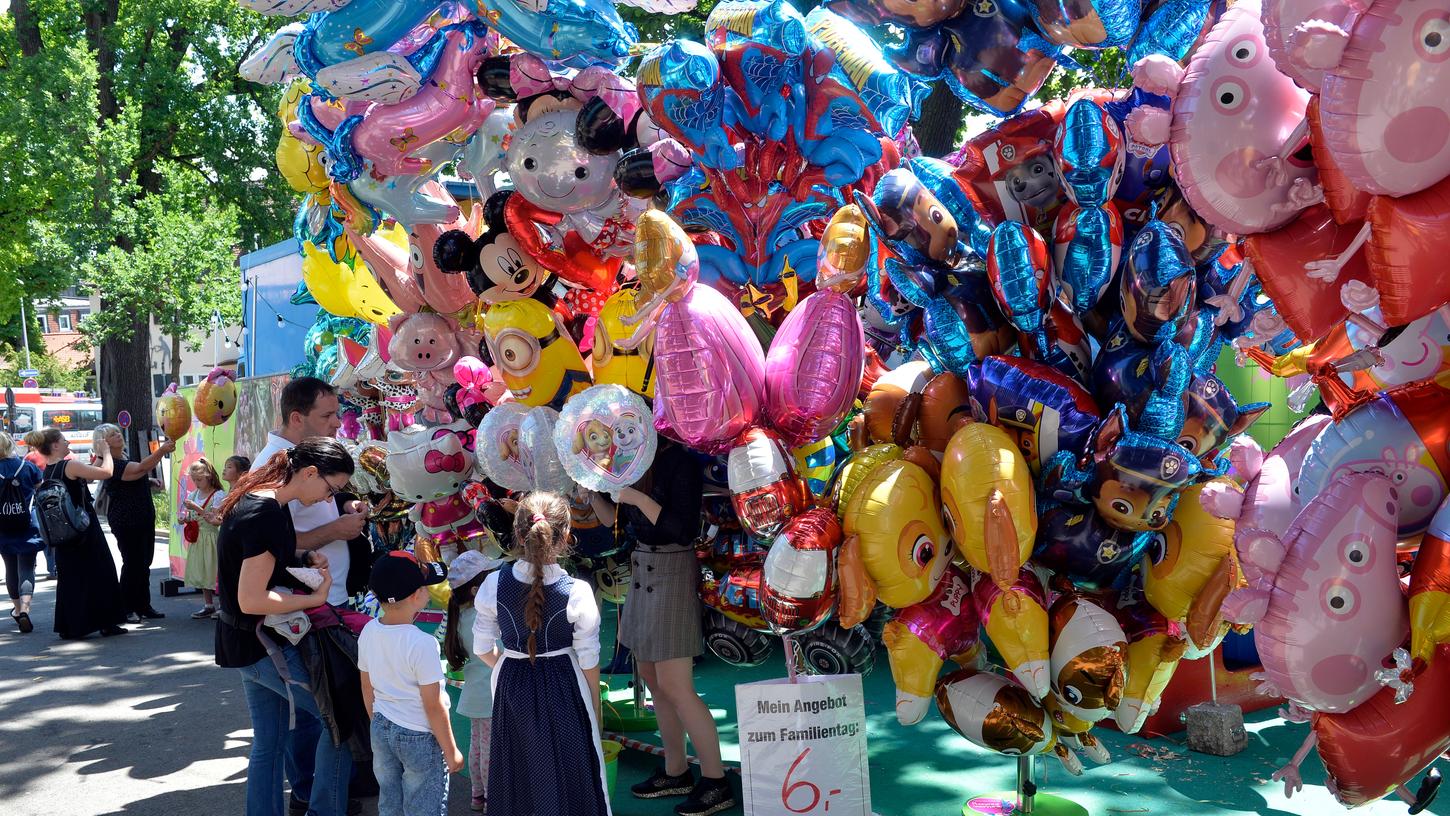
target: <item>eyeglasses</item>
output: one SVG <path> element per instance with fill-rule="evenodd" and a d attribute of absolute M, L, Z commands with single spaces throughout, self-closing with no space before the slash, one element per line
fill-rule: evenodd
<path fill-rule="evenodd" d="M 329 493 L 328 498 L 330 499 L 335 498 L 338 494 L 342 492 L 347 488 L 347 484 L 345 483 L 341 486 L 337 486 L 325 478 L 322 478 L 323 483 L 327 486 Z"/>

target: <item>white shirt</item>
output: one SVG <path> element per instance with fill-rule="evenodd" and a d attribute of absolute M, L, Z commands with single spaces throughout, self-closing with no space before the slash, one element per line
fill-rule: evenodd
<path fill-rule="evenodd" d="M 436 639 L 412 624 L 385 624 L 380 620 L 374 620 L 365 625 L 358 641 L 358 669 L 367 673 L 374 692 L 373 710 L 398 726 L 420 732 L 431 732 L 422 702 L 420 686 L 443 682 L 444 676 Z M 448 707 L 447 695 L 441 695 L 445 712 Z"/>
<path fill-rule="evenodd" d="M 570 578 L 564 570 L 555 563 L 542 568 L 544 585 L 552 585 L 563 579 L 571 582 L 565 617 L 573 624 L 573 648 L 581 670 L 598 667 L 600 650 L 600 614 L 592 590 L 587 583 Z M 490 649 L 499 636 L 497 593 L 500 570 L 489 575 L 477 593 L 474 606 L 478 614 L 473 627 L 473 643 L 477 649 Z M 511 568 L 514 578 L 526 584 L 532 583 L 534 567 L 530 562 L 516 561 Z M 522 608 L 515 610 L 504 610 L 504 614 L 511 615 L 521 620 L 524 612 Z"/>
<path fill-rule="evenodd" d="M 333 580 L 329 593 L 328 602 L 335 605 L 345 604 L 349 596 L 346 590 L 350 559 L 347 542 L 342 540 L 334 540 L 318 548 L 326 557 Z M 307 506 L 294 499 L 288 505 L 296 532 L 300 534 L 310 531 L 336 520 L 340 515 L 335 500 L 326 500 Z M 294 443 L 274 433 L 269 433 L 267 445 L 256 456 L 256 467 L 262 466 L 277 452 L 292 449 Z"/>

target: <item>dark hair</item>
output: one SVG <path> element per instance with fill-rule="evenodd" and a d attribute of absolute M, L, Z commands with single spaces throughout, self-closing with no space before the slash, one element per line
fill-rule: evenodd
<path fill-rule="evenodd" d="M 238 481 L 232 493 L 227 496 L 221 507 L 222 514 L 226 515 L 246 495 L 264 490 L 274 490 L 288 484 L 298 472 L 307 467 L 315 467 L 323 477 L 341 473 L 351 476 L 355 469 L 354 461 L 345 447 L 335 438 L 317 436 L 305 439 L 290 449 L 277 452 L 260 468 L 250 471 Z"/>
<path fill-rule="evenodd" d="M 533 576 L 525 605 L 524 618 L 529 631 L 527 644 L 531 663 L 536 657 L 536 634 L 543 624 L 542 617 L 544 599 L 543 566 L 565 555 L 570 548 L 570 512 L 567 502 L 557 494 L 534 491 L 518 502 L 514 525 L 517 557 L 532 564 Z"/>
<path fill-rule="evenodd" d="M 250 458 L 242 455 L 234 455 L 229 457 L 225 460 L 225 464 L 234 464 L 238 470 L 244 474 L 251 470 L 252 464 Z"/>
<path fill-rule="evenodd" d="M 443 646 L 443 653 L 451 670 L 458 672 L 471 657 L 462 644 L 459 621 L 463 607 L 473 605 L 477 590 L 481 587 L 489 572 L 484 570 L 467 582 L 452 590 L 447 607 L 446 630 Z"/>
<path fill-rule="evenodd" d="M 337 392 L 332 386 L 322 380 L 312 377 L 301 377 L 290 381 L 284 387 L 279 398 L 279 410 L 284 428 L 289 423 L 292 413 L 296 412 L 305 416 L 311 412 L 318 398 L 325 395 L 333 395 Z"/>
<path fill-rule="evenodd" d="M 53 427 L 47 427 L 39 432 L 39 443 L 34 446 L 43 456 L 49 456 L 55 445 L 64 439 L 64 434 L 60 429 Z"/>

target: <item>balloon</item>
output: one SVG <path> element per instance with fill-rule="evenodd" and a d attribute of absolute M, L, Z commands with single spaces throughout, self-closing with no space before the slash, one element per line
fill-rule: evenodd
<path fill-rule="evenodd" d="M 397 496 L 411 502 L 427 502 L 455 495 L 469 479 L 475 464 L 474 452 L 466 446 L 468 432 L 472 430 L 462 422 L 433 428 L 418 426 L 392 432 L 388 434 L 386 467 L 389 477 L 389 487 Z"/>
<path fill-rule="evenodd" d="M 1226 0 L 1216 0 L 1206 3 L 1201 0 L 1166 0 L 1160 3 L 1149 2 L 1145 5 L 1148 11 L 1127 52 L 1126 65 L 1135 65 L 1147 55 L 1161 54 L 1180 64 L 1192 55 L 1227 6 Z"/>
<path fill-rule="evenodd" d="M 203 425 L 216 426 L 225 422 L 237 408 L 236 371 L 215 366 L 198 385 L 192 406 L 194 415 Z"/>
<path fill-rule="evenodd" d="M 476 435 L 477 465 L 485 477 L 506 490 L 522 492 L 532 490 L 532 472 L 524 463 L 518 434 L 523 420 L 531 408 L 522 402 L 507 402 L 499 405 L 488 413 L 479 424 Z"/>
<path fill-rule="evenodd" d="M 968 378 L 972 412 L 976 420 L 997 426 L 1014 437 L 1031 472 L 1035 475 L 1061 450 L 1077 455 L 1087 449 L 1100 418 L 1098 406 L 1083 387 L 1043 364 L 1011 357 L 993 356 L 974 366 Z"/>
<path fill-rule="evenodd" d="M 637 395 L 618 385 L 604 384 L 593 386 L 567 399 L 553 432 L 553 445 L 567 477 L 590 490 L 613 495 L 641 479 L 653 462 L 657 441 L 648 406 Z"/>
<path fill-rule="evenodd" d="M 1339 271 L 1337 278 L 1328 281 L 1306 274 L 1306 265 L 1321 258 L 1337 256 L 1347 248 L 1360 230 L 1361 222 L 1338 225 L 1326 205 L 1317 204 L 1305 210 L 1294 222 L 1278 230 L 1248 236 L 1244 243 L 1247 257 L 1252 261 L 1256 275 L 1281 316 L 1297 336 L 1309 339 L 1321 337 L 1349 315 L 1349 309 L 1341 302 L 1340 291 L 1350 281 L 1370 282 L 1370 271 L 1363 253 L 1353 253 Z"/>
<path fill-rule="evenodd" d="M 1050 654 L 1052 687 L 1057 703 L 1065 713 L 1089 723 L 1098 721 L 1110 715 L 1120 704 L 1125 683 L 1126 636 L 1117 621 L 1101 607 L 1081 595 L 1063 594 L 1053 604 L 1050 611 Z"/>
<path fill-rule="evenodd" d="M 329 3 L 335 7 L 309 19 L 295 46 L 297 62 L 310 74 L 314 74 L 324 66 L 343 62 L 369 53 L 387 50 L 436 10 L 441 3 L 436 0 L 403 0 L 397 3 L 386 0 L 354 0 L 346 3 Z M 311 12 L 319 9 L 305 8 Z"/>
<path fill-rule="evenodd" d="M 897 0 L 837 0 L 827 5 L 834 11 L 863 25 L 878 25 L 889 23 L 905 28 L 930 28 L 960 14 L 967 6 L 966 0 L 933 0 L 929 2 L 901 2 Z"/>
<path fill-rule="evenodd" d="M 1423 538 L 1413 564 L 1409 586 L 1409 611 L 1411 632 L 1410 651 L 1413 658 L 1428 663 L 1434 658 L 1437 647 L 1450 641 L 1450 509 L 1450 503 L 1442 503 Z"/>
<path fill-rule="evenodd" d="M 277 113 L 282 125 L 275 153 L 275 162 L 284 179 L 298 193 L 317 193 L 328 189 L 329 177 L 321 159 L 322 150 L 320 146 L 297 138 L 289 129 L 291 124 L 297 120 L 298 101 L 313 90 L 311 84 L 302 78 L 295 78 L 284 90 L 279 102 Z"/>
<path fill-rule="evenodd" d="M 1066 110 L 1064 102 L 1053 100 L 1036 109 L 1017 114 L 969 140 L 955 157 L 961 162 L 955 175 L 972 199 L 980 203 L 981 218 L 992 226 L 1007 220 L 1022 222 L 1038 230 L 1050 229 L 1060 207 L 1066 200 L 1053 157 L 1054 140 Z"/>
<path fill-rule="evenodd" d="M 1079 315 L 1092 309 L 1111 283 L 1122 247 L 1122 222 L 1111 200 L 1124 170 L 1126 153 L 1123 147 L 1123 135 L 1116 121 L 1091 99 L 1081 98 L 1071 104 L 1056 135 L 1054 153 L 1060 177 L 1071 204 L 1059 212 L 1054 230 L 1054 259 L 1067 300 Z"/>
<path fill-rule="evenodd" d="M 973 594 L 981 621 L 992 644 L 1002 658 L 1003 664 L 1035 699 L 1044 699 L 1050 691 L 1049 640 L 1045 588 L 1031 568 L 1024 567 L 1011 585 L 1004 589 L 984 576 L 978 576 L 973 584 Z"/>
<path fill-rule="evenodd" d="M 1368 699 L 1380 685 L 1373 675 L 1381 662 L 1408 634 L 1406 611 L 1393 557 L 1398 504 L 1394 482 L 1378 474 L 1352 473 L 1340 477 L 1305 507 L 1286 534 L 1280 563 L 1257 563 L 1255 567 L 1273 572 L 1270 581 L 1253 581 L 1247 594 L 1263 612 L 1255 623 L 1256 643 L 1268 685 L 1304 708 L 1330 712 L 1345 712 Z"/>
<path fill-rule="evenodd" d="M 635 329 L 622 321 L 639 310 L 639 289 L 625 288 L 616 292 L 607 299 L 595 323 L 593 344 L 591 350 L 594 378 L 597 383 L 621 385 L 644 397 L 653 398 L 655 394 L 655 374 L 653 360 L 654 339 L 652 333 L 645 335 L 638 344 L 631 348 L 620 347 L 617 343 L 630 337 Z"/>
<path fill-rule="evenodd" d="M 846 509 L 860 484 L 877 466 L 902 456 L 902 448 L 889 442 L 869 446 L 851 454 L 839 468 L 832 483 L 830 502 L 845 519 Z"/>
<path fill-rule="evenodd" d="M 862 478 L 841 510 L 846 538 L 839 561 L 842 590 L 841 618 L 843 625 L 855 625 L 869 616 L 876 600 L 898 610 L 924 601 L 940 583 L 953 557 L 951 540 L 944 528 L 935 484 L 928 473 L 916 464 L 900 459 L 884 460 Z"/>
<path fill-rule="evenodd" d="M 564 494 L 573 488 L 574 483 L 562 461 L 556 446 L 557 428 L 562 426 L 559 413 L 549 406 L 538 406 L 529 411 L 520 423 L 519 432 L 519 442 L 522 462 L 529 471 L 533 490 Z M 641 453 L 644 445 L 643 421 L 644 411 L 636 415 L 633 433 L 625 432 L 625 442 L 634 446 L 634 451 Z M 621 456 L 630 452 L 627 448 L 615 454 Z M 624 425 L 625 419 L 621 416 L 619 424 Z"/>
<path fill-rule="evenodd" d="M 1336 160 L 1326 147 L 1320 112 L 1320 97 L 1315 95 L 1310 98 L 1306 113 L 1310 126 L 1310 143 L 1313 160 L 1318 169 L 1320 180 L 1325 192 L 1325 201 L 1338 223 L 1345 224 L 1364 219 L 1372 195 L 1358 189 L 1345 177 Z"/>
<path fill-rule="evenodd" d="M 909 168 L 897 168 L 886 173 L 876 183 L 869 202 L 862 202 L 882 237 L 893 244 L 898 253 L 909 261 L 931 261 L 948 266 L 956 265 L 968 249 L 959 239 L 959 227 L 953 215 Z"/>
<path fill-rule="evenodd" d="M 1062 0 L 1036 0 L 1035 19 L 1038 27 L 1050 40 L 1064 46 L 1075 48 L 1100 49 L 1127 45 L 1137 29 L 1143 5 L 1137 0 L 1100 0 L 1090 3 L 1069 3 Z"/>
<path fill-rule="evenodd" d="M 960 428 L 949 441 L 942 464 L 941 496 L 945 520 L 961 554 L 975 569 L 989 574 L 1003 590 L 1010 586 L 1031 553 L 1037 526 L 1032 477 L 1012 437 L 998 427 L 974 421 Z"/>
<path fill-rule="evenodd" d="M 1036 231 L 1024 224 L 1013 221 L 1003 221 L 993 232 L 987 258 L 987 274 L 997 304 L 1015 327 L 1032 339 L 1033 347 L 1043 359 L 1049 356 L 1049 339 L 1045 325 L 1047 315 L 1057 298 L 1058 281 L 1054 275 L 1047 245 Z"/>
<path fill-rule="evenodd" d="M 1375 0 L 1357 15 L 1348 29 L 1315 20 L 1315 28 L 1304 36 L 1305 61 L 1326 69 L 1320 96 L 1325 146 L 1349 182 L 1366 192 L 1400 197 L 1429 188 L 1450 174 L 1450 112 L 1445 101 L 1450 92 L 1450 78 L 1440 66 L 1445 48 L 1441 31 L 1450 8 L 1445 0 L 1407 7 L 1402 0 Z"/>
<path fill-rule="evenodd" d="M 1346 26 L 1353 17 L 1349 5 L 1336 2 L 1325 3 L 1320 0 L 1267 0 L 1262 11 L 1265 43 L 1277 69 L 1317 97 L 1325 75 L 1324 66 L 1311 66 L 1305 47 L 1309 31 L 1296 37 L 1296 30 L 1300 25 L 1313 20 L 1318 24 L 1326 23 L 1335 28 Z"/>
<path fill-rule="evenodd" d="M 1152 608 L 1140 602 L 1114 611 L 1123 628 L 1128 643 L 1125 662 L 1126 678 L 1122 699 L 1114 713 L 1115 723 L 1124 734 L 1137 733 L 1161 701 L 1161 697 L 1185 652 L 1186 642 L 1174 632 L 1166 619 Z"/>
<path fill-rule="evenodd" d="M 510 41 L 531 53 L 556 60 L 579 56 L 611 61 L 625 57 L 638 39 L 634 27 L 623 22 L 612 3 L 599 0 L 549 0 L 526 2 L 519 0 L 478 0 L 477 14 Z"/>
<path fill-rule="evenodd" d="M 837 291 L 823 290 L 809 296 L 787 315 L 773 339 L 765 361 L 766 416 L 792 447 L 820 438 L 842 422 L 856 399 L 864 366 L 864 340 L 858 315 L 851 299 Z"/>
<path fill-rule="evenodd" d="M 954 374 L 946 371 L 932 378 L 922 390 L 920 408 L 916 417 L 918 443 L 934 452 L 944 452 L 953 434 L 963 426 L 972 421 L 968 405 L 969 395 L 965 383 Z"/>
<path fill-rule="evenodd" d="M 1116 585 L 1125 571 L 1139 560 L 1152 540 L 1148 535 L 1115 529 L 1100 516 L 1094 507 L 1077 504 L 1054 504 L 1041 510 L 1032 562 L 1070 579 L 1075 586 L 1089 590 L 1106 589 Z"/>
<path fill-rule="evenodd" d="M 503 380 L 515 398 L 529 406 L 548 405 L 558 408 L 568 399 L 589 387 L 590 377 L 576 345 L 555 314 L 537 300 L 523 299 L 498 303 L 490 307 L 483 320 L 483 328 L 489 353 L 500 369 Z"/>
<path fill-rule="evenodd" d="M 974 665 L 982 652 L 978 641 L 979 625 L 968 576 L 959 569 L 951 566 L 932 592 L 925 600 L 900 610 L 883 630 L 882 641 L 886 647 L 896 689 L 896 711 L 898 722 L 904 725 L 916 724 L 925 715 L 943 663 L 949 658 L 961 665 Z"/>
<path fill-rule="evenodd" d="M 363 235 L 349 228 L 345 233 L 349 243 L 357 250 L 358 255 L 389 297 L 405 312 L 417 312 L 427 304 L 411 265 L 407 232 L 398 226 L 380 226 L 372 235 Z"/>
<path fill-rule="evenodd" d="M 1450 235 L 1450 177 L 1426 189 L 1398 198 L 1381 196 L 1373 199 L 1368 208 L 1370 239 L 1364 251 L 1379 295 L 1378 303 L 1385 323 L 1394 326 L 1403 325 L 1432 312 L 1450 299 L 1450 284 L 1441 276 L 1430 273 L 1439 258 L 1440 249 Z"/>
<path fill-rule="evenodd" d="M 406 371 L 431 371 L 451 366 L 462 355 L 455 329 L 446 318 L 434 313 L 418 313 L 397 316 L 389 323 L 393 334 L 388 346 L 389 355 L 393 364 Z"/>
<path fill-rule="evenodd" d="M 503 213 L 514 191 L 508 190 L 491 195 L 484 206 L 485 230 L 475 239 L 464 229 L 451 229 L 437 236 L 433 243 L 432 260 L 435 267 L 443 273 L 463 273 L 470 290 L 485 304 L 535 297 L 550 279 L 550 273 L 526 251 L 508 230 Z"/>
<path fill-rule="evenodd" d="M 512 105 L 498 105 L 468 140 L 457 165 L 457 172 L 461 178 L 473 181 L 478 188 L 481 197 L 486 200 L 497 192 L 495 176 L 504 171 L 506 142 L 516 118 Z"/>
<path fill-rule="evenodd" d="M 1193 486 L 1183 492 L 1171 521 L 1161 532 L 1152 535 L 1141 571 L 1144 599 L 1168 620 L 1184 624 L 1188 637 L 1201 648 L 1206 646 L 1222 621 L 1220 612 L 1223 601 L 1243 580 L 1234 543 L 1235 526 L 1233 521 L 1214 517 L 1205 508 L 1201 497 L 1206 491 L 1230 489 L 1221 482 Z"/>
<path fill-rule="evenodd" d="M 1196 213 L 1224 231 L 1247 234 L 1269 230 L 1289 222 L 1297 213 L 1314 202 L 1316 173 L 1309 158 L 1300 154 L 1308 144 L 1307 127 L 1302 128 L 1308 95 L 1277 70 L 1267 52 L 1257 0 L 1235 4 L 1225 12 L 1192 58 L 1174 95 L 1171 150 L 1178 184 Z"/>
<path fill-rule="evenodd" d="M 639 95 L 649 116 L 668 134 L 688 149 L 689 153 L 706 167 L 730 171 L 739 166 L 740 160 L 724 122 L 727 93 L 722 81 L 720 63 L 712 50 L 698 43 L 686 40 L 675 40 L 650 50 L 642 59 L 638 74 Z"/>
<path fill-rule="evenodd" d="M 379 324 L 385 324 L 401 310 L 378 286 L 376 281 L 366 268 L 359 270 L 351 264 L 334 262 L 326 253 L 309 242 L 303 242 L 302 249 L 304 259 L 302 267 L 303 279 L 316 302 L 329 313 L 344 317 L 355 317 Z"/>
<path fill-rule="evenodd" d="M 192 418 L 190 406 L 177 392 L 177 383 L 170 383 L 156 402 L 156 412 L 157 424 L 168 439 L 179 440 L 189 432 Z"/>
<path fill-rule="evenodd" d="M 1197 291 L 1195 267 L 1179 233 L 1161 220 L 1148 221 L 1134 240 L 1127 254 L 1120 283 L 1121 306 L 1127 330 L 1140 342 L 1152 344 L 1168 342 L 1180 337 L 1185 328 L 1196 317 Z"/>
<path fill-rule="evenodd" d="M 779 438 L 773 433 L 762 428 L 750 428 L 736 440 L 728 455 L 728 481 L 736 514 L 744 531 L 759 542 L 766 543 L 775 538 L 787 521 L 806 508 L 805 490 L 795 473 L 791 458 Z"/>
<path fill-rule="evenodd" d="M 760 598 L 761 614 L 777 634 L 798 634 L 817 628 L 829 618 L 835 607 L 836 593 L 835 554 L 841 543 L 841 526 L 833 513 L 823 508 L 813 508 L 790 519 L 776 536 L 764 563 L 762 591 Z"/>
<path fill-rule="evenodd" d="M 974 745 L 1009 756 L 1027 756 L 1061 751 L 1051 720 L 1041 704 L 1019 685 L 997 674 L 971 669 L 960 669 L 942 678 L 936 689 L 935 697 L 942 716 L 954 730 Z"/>

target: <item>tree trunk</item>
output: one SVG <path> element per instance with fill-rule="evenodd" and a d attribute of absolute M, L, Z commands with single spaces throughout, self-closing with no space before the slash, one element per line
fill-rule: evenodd
<path fill-rule="evenodd" d="M 957 148 L 957 134 L 963 124 L 965 115 L 964 105 L 944 82 L 938 82 L 932 92 L 923 102 L 919 120 L 913 124 L 913 131 L 924 155 L 938 158 L 946 156 Z"/>
<path fill-rule="evenodd" d="M 100 378 L 99 387 L 105 416 L 108 421 L 114 421 L 121 411 L 128 411 L 132 419 L 128 442 L 130 451 L 141 450 L 137 436 L 148 433 L 152 427 L 155 396 L 150 369 L 149 326 L 147 321 L 141 320 L 133 328 L 135 333 L 127 340 L 112 338 L 103 343 L 100 350 Z M 106 309 L 107 305 L 103 299 L 101 308 Z"/>
<path fill-rule="evenodd" d="M 17 38 L 22 56 L 31 57 L 37 55 L 41 49 L 42 43 L 38 20 L 29 6 L 29 0 L 11 0 L 11 12 L 14 18 Z"/>

